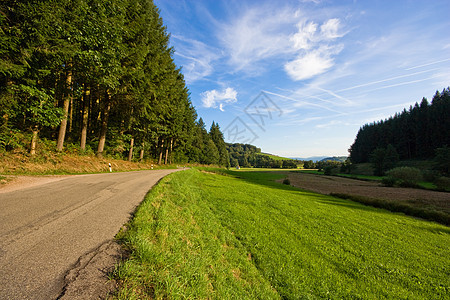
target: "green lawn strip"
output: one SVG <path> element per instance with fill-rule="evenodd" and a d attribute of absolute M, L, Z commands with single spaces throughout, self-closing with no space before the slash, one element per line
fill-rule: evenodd
<path fill-rule="evenodd" d="M 241 178 L 204 173 L 193 170 L 173 174 L 152 191 L 139 209 L 123 241 L 132 251 L 131 258 L 116 271 L 124 285 L 118 297 L 133 299 L 142 297 L 141 293 L 159 298 L 204 298 L 275 299 L 280 297 L 290 299 L 308 298 L 419 299 L 444 299 L 450 291 L 450 233 L 448 227 L 329 196 L 300 191 L 287 186 L 268 181 L 270 173 L 236 172 Z"/>
<path fill-rule="evenodd" d="M 207 200 L 208 196 L 200 188 L 199 171 L 191 170 L 177 173 L 163 179 L 161 183 L 152 190 L 138 209 L 127 231 L 118 237 L 131 252 L 131 257 L 116 270 L 116 276 L 122 283 L 117 299 L 165 298 L 211 298 L 234 299 L 278 298 L 277 293 L 252 263 L 247 250 L 235 236 L 232 230 L 222 226 Z"/>
<path fill-rule="evenodd" d="M 419 182 L 418 184 L 420 188 L 431 190 L 438 190 L 438 189 L 434 183 L 430 182 Z"/>
<path fill-rule="evenodd" d="M 237 170 L 233 170 L 233 171 L 240 172 L 246 172 L 250 171 L 255 172 L 278 172 L 283 171 L 287 172 L 293 170 L 291 169 L 273 168 L 241 168 Z"/>
<path fill-rule="evenodd" d="M 309 174 L 323 175 L 324 173 L 323 171 L 313 170 L 306 169 L 308 170 L 299 169 L 301 170 L 296 170 L 291 172 L 299 172 Z"/>
<path fill-rule="evenodd" d="M 346 174 L 340 173 L 336 175 L 336 176 L 348 178 L 361 180 L 376 181 L 380 181 L 385 177 L 379 176 L 364 175 L 354 174 Z"/>

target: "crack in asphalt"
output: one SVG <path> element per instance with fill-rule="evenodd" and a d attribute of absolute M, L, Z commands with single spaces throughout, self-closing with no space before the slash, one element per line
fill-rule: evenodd
<path fill-rule="evenodd" d="M 122 260 L 123 254 L 121 246 L 114 240 L 110 240 L 103 243 L 95 249 L 81 256 L 71 269 L 67 271 L 64 277 L 64 285 L 61 293 L 56 299 L 62 299 L 66 300 L 77 299 L 103 299 L 107 296 L 115 291 L 117 287 L 116 281 L 107 276 L 113 272 L 116 265 Z"/>

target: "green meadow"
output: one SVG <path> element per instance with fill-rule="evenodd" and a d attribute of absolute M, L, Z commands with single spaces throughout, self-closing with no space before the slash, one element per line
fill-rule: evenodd
<path fill-rule="evenodd" d="M 127 229 L 119 234 L 118 238 L 129 251 L 129 257 L 115 269 L 114 276 L 119 282 L 120 288 L 114 297 L 121 299 L 180 299 L 319 299 L 448 299 L 450 292 L 450 229 L 445 226 L 345 200 L 304 191 L 273 182 L 281 176 L 275 173 L 214 171 L 204 172 L 192 169 L 168 176 L 152 189 L 136 212 Z"/>
<path fill-rule="evenodd" d="M 279 156 L 265 153 L 261 153 L 257 155 L 262 155 L 270 157 L 271 159 L 278 160 L 292 160 L 294 159 Z"/>

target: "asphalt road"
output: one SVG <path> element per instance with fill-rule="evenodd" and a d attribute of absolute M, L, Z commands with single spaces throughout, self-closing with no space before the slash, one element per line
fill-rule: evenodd
<path fill-rule="evenodd" d="M 0 299 L 56 299 L 61 295 L 66 274 L 85 256 L 111 241 L 123 224 L 127 222 L 136 207 L 155 183 L 165 176 L 177 170 L 153 170 L 136 172 L 81 175 L 73 176 L 37 186 L 0 194 Z"/>

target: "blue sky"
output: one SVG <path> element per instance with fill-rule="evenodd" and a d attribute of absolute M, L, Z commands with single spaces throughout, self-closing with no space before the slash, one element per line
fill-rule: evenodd
<path fill-rule="evenodd" d="M 270 153 L 291 157 L 305 157 L 321 155 L 348 155 L 348 149 L 362 125 L 391 116 L 425 97 L 430 101 L 435 92 L 450 85 L 450 0 L 396 1 L 364 1 L 288 0 L 284 1 L 214 0 L 155 0 L 171 38 L 171 46 L 175 48 L 174 58 L 177 65 L 181 66 L 195 107 L 209 128 L 213 121 L 218 122 L 227 142 L 251 143 Z"/>

